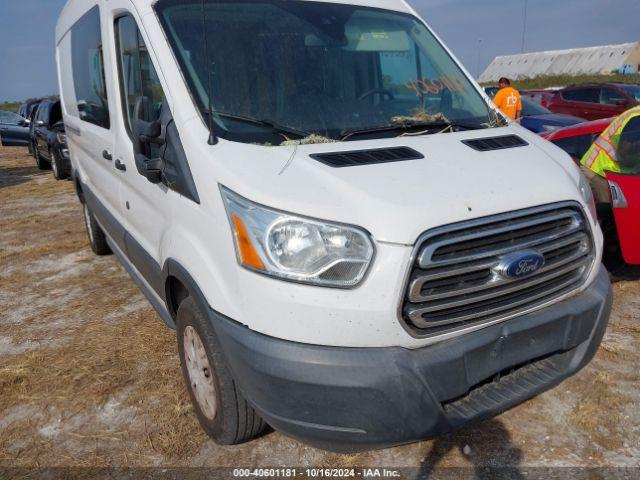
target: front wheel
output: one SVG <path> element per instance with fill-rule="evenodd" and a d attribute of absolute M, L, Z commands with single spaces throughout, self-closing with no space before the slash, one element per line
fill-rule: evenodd
<path fill-rule="evenodd" d="M 83 211 L 86 228 L 90 243 L 91 248 L 96 255 L 102 256 L 112 254 L 111 250 L 107 242 L 105 233 L 97 222 L 93 214 L 85 202 L 83 205 Z"/>
<path fill-rule="evenodd" d="M 58 155 L 55 150 L 50 152 L 50 158 L 52 159 L 51 164 L 53 175 L 56 180 L 64 180 L 69 178 L 69 174 L 61 167 L 60 162 Z"/>
<path fill-rule="evenodd" d="M 49 170 L 51 169 L 51 165 L 49 162 L 42 158 L 42 157 L 37 146 L 38 145 L 34 146 L 34 156 L 36 161 L 36 165 L 39 170 Z"/>
<path fill-rule="evenodd" d="M 177 331 L 178 347 L 182 370 L 189 395 L 201 427 L 219 445 L 231 445 L 246 442 L 256 437 L 266 428 L 266 424 L 258 414 L 245 400 L 232 377 L 223 355 L 214 329 L 190 296 L 179 305 L 177 316 Z"/>

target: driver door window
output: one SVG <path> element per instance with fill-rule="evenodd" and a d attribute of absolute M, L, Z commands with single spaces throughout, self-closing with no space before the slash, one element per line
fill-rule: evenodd
<path fill-rule="evenodd" d="M 137 99 L 142 96 L 148 98 L 151 111 L 146 113 L 151 121 L 158 120 L 164 99 L 164 95 L 155 69 L 149 56 L 148 51 L 133 16 L 127 15 L 116 19 L 116 31 L 118 63 L 123 110 L 125 114 L 125 123 L 128 133 L 132 137 L 132 124 L 134 111 Z"/>

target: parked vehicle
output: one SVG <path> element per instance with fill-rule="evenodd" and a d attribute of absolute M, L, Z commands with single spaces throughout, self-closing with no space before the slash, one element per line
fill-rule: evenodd
<path fill-rule="evenodd" d="M 28 134 L 29 132 L 27 120 L 18 114 L 13 112 L 0 111 L 0 145 L 5 146 L 26 146 L 28 143 Z"/>
<path fill-rule="evenodd" d="M 37 107 L 41 101 L 40 99 L 36 100 L 33 100 L 23 103 L 20 108 L 18 113 L 23 117 L 28 120 L 28 125 L 30 129 L 31 126 L 32 114 L 34 114 L 37 109 Z M 33 154 L 33 144 L 31 140 L 28 143 L 29 154 Z"/>
<path fill-rule="evenodd" d="M 586 84 L 570 86 L 557 92 L 547 107 L 553 112 L 572 115 L 590 120 L 595 120 L 617 116 L 630 108 L 640 104 L 640 85 L 612 84 Z"/>
<path fill-rule="evenodd" d="M 612 221 L 615 225 L 615 230 L 610 225 L 604 225 L 609 236 L 607 247 L 609 262 L 612 266 L 612 272 L 621 277 L 640 277 L 640 170 L 634 175 L 607 172 L 607 180 L 609 184 L 611 196 L 611 205 L 613 216 Z"/>
<path fill-rule="evenodd" d="M 527 98 L 532 101 L 547 109 L 555 94 L 556 90 L 552 89 L 532 89 L 530 90 L 525 90 L 520 92 L 523 98 Z"/>
<path fill-rule="evenodd" d="M 562 128 L 555 131 L 541 135 L 562 149 L 571 156 L 578 165 L 595 140 L 610 124 L 614 118 L 607 118 L 594 121 L 586 122 Z"/>
<path fill-rule="evenodd" d="M 500 89 L 500 87 L 498 86 L 488 86 L 484 87 L 484 90 L 487 96 L 488 96 L 492 99 L 494 98 Z"/>
<path fill-rule="evenodd" d="M 40 102 L 42 100 L 30 100 L 30 101 L 23 103 L 20 107 L 18 111 L 18 114 L 24 118 L 30 119 L 29 118 L 31 114 L 31 113 L 37 106 Z"/>
<path fill-rule="evenodd" d="M 579 124 L 585 121 L 580 118 L 562 114 L 556 114 L 527 98 L 522 98 L 522 104 L 523 108 L 522 112 L 521 125 L 529 130 L 539 134 L 556 130 L 563 127 Z"/>
<path fill-rule="evenodd" d="M 519 125 L 506 122 L 466 71 L 405 2 L 380 0 L 336 1 L 69 0 L 56 26 L 58 69 L 75 185 L 83 208 L 90 244 L 96 254 L 115 253 L 168 326 L 175 329 L 186 386 L 203 429 L 220 444 L 235 444 L 258 436 L 267 421 L 274 428 L 328 450 L 351 451 L 404 443 L 432 437 L 494 415 L 558 384 L 590 361 L 602 340 L 612 303 L 609 277 L 600 264 L 602 240 L 588 183 L 567 155 Z"/>
<path fill-rule="evenodd" d="M 35 158 L 35 152 L 34 148 L 35 142 L 34 130 L 35 124 L 35 118 L 37 114 L 39 105 L 42 102 L 38 102 L 32 109 L 28 118 L 29 122 L 28 124 L 29 130 L 29 146 L 28 144 L 29 153 Z"/>
<path fill-rule="evenodd" d="M 597 203 L 598 219 L 604 234 L 605 242 L 604 262 L 609 271 L 618 276 L 638 276 L 638 269 L 631 266 L 640 265 L 640 233 L 639 229 L 640 222 L 640 175 L 618 174 L 608 172 L 607 178 L 611 195 Z M 610 118 L 585 123 L 561 129 L 543 136 L 548 140 L 561 148 L 570 155 L 578 165 L 593 143 L 611 123 L 614 119 Z"/>
<path fill-rule="evenodd" d="M 522 114 L 521 125 L 535 133 L 541 133 L 550 132 L 562 127 L 583 122 L 583 119 L 569 115 L 555 114 L 530 99 L 525 97 L 523 92 L 521 92 L 522 98 Z M 488 86 L 483 89 L 492 100 L 500 89 L 496 86 Z"/>
<path fill-rule="evenodd" d="M 58 180 L 69 178 L 71 173 L 71 166 L 69 153 L 62 116 L 61 104 L 59 100 L 44 100 L 39 106 L 36 114 L 33 128 L 34 146 L 34 153 L 38 168 L 42 170 L 48 169 L 52 169 L 54 177 Z"/>

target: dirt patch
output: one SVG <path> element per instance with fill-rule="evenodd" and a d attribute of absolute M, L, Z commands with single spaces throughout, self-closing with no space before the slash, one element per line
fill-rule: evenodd
<path fill-rule="evenodd" d="M 275 432 L 240 447 L 218 447 L 201 432 L 183 386 L 173 331 L 166 329 L 114 257 L 96 257 L 89 251 L 80 208 L 70 182 L 55 182 L 50 173 L 38 171 L 24 149 L 0 147 L 0 453 L 0 467 L 73 466 L 161 467 L 216 466 L 263 467 L 267 466 L 412 467 L 426 476 L 449 467 L 503 467 L 509 476 L 526 467 L 559 466 L 568 467 L 631 466 L 640 464 L 640 409 L 636 408 L 640 397 L 640 282 L 616 283 L 614 312 L 602 347 L 591 365 L 562 385 L 490 421 L 432 441 L 355 455 L 337 455 L 314 449 Z"/>

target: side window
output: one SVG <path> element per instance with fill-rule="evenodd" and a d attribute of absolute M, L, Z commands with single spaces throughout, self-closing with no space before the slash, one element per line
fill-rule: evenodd
<path fill-rule="evenodd" d="M 36 120 L 39 121 L 45 122 L 45 124 L 48 123 L 47 118 L 49 109 L 48 104 L 42 104 L 38 110 L 37 116 Z"/>
<path fill-rule="evenodd" d="M 125 114 L 125 123 L 127 130 L 131 136 L 134 109 L 138 98 L 143 96 L 148 98 L 151 110 L 149 118 L 158 120 L 164 99 L 162 88 L 135 20 L 132 16 L 127 15 L 116 19 L 116 32 L 119 76 L 123 107 Z"/>
<path fill-rule="evenodd" d="M 58 101 L 52 105 L 51 112 L 49 116 L 49 119 L 50 125 L 54 125 L 59 122 L 62 121 L 62 116 L 61 103 Z"/>
<path fill-rule="evenodd" d="M 18 125 L 22 119 L 18 114 L 11 112 L 0 112 L 0 124 L 13 125 Z"/>
<path fill-rule="evenodd" d="M 602 88 L 601 103 L 611 105 L 619 105 L 621 101 L 623 102 L 627 100 L 623 93 L 611 88 Z"/>
<path fill-rule="evenodd" d="M 97 5 L 77 21 L 71 30 L 71 45 L 74 89 L 78 112 L 81 120 L 97 125 L 106 129 L 110 128 L 110 122 L 105 81 L 102 42 L 101 36 L 99 7 Z"/>
<path fill-rule="evenodd" d="M 562 97 L 566 100 L 579 102 L 594 103 L 600 103 L 600 88 L 581 88 L 567 91 L 562 93 Z"/>

